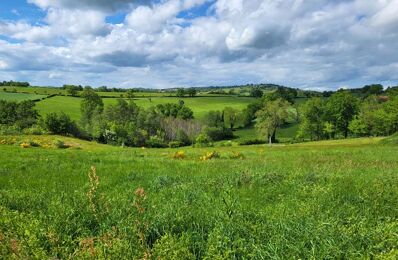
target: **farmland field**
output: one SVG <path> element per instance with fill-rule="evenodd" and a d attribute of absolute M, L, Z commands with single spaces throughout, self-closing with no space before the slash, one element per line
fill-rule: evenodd
<path fill-rule="evenodd" d="M 38 99 L 46 97 L 46 95 L 30 94 L 12 93 L 4 92 L 0 92 L 0 100 L 13 101 L 18 101 L 31 100 Z"/>
<path fill-rule="evenodd" d="M 165 97 L 155 97 L 151 98 L 137 98 L 133 101 L 138 105 L 145 108 L 159 104 L 172 103 L 178 103 L 179 100 L 183 100 L 187 106 L 191 108 L 194 112 L 194 117 L 201 118 L 210 110 L 221 110 L 228 106 L 238 109 L 243 109 L 254 100 L 253 98 L 243 97 L 203 97 L 187 98 Z M 66 113 L 76 120 L 80 119 L 80 105 L 81 99 L 74 97 L 57 96 L 52 98 L 38 102 L 36 107 L 41 115 L 47 114 L 50 112 L 60 112 L 62 111 Z M 104 105 L 107 106 L 112 104 L 116 104 L 117 98 L 103 98 Z"/>
<path fill-rule="evenodd" d="M 270 258 L 275 259 L 376 258 L 395 259 L 398 255 L 398 151 L 395 146 L 378 144 L 381 138 L 370 138 L 316 142 L 292 145 L 204 148 L 183 148 L 178 159 L 173 159 L 176 149 L 145 149 L 112 147 L 68 138 L 52 136 L 2 136 L 0 140 L 0 215 L 0 253 L 5 258 L 118 258 L 188 259 L 203 258 L 211 259 L 252 258 L 259 259 Z M 50 146 L 57 138 L 72 146 L 67 149 L 58 149 Z M 202 161 L 198 158 L 214 149 L 221 157 Z M 21 149 L 18 143 L 32 141 L 43 147 Z"/>

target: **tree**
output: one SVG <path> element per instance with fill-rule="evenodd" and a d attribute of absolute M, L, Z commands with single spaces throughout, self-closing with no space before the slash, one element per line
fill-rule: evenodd
<path fill-rule="evenodd" d="M 74 97 L 77 96 L 78 91 L 77 90 L 77 89 L 72 86 L 67 86 L 66 90 L 67 94 L 68 94 Z"/>
<path fill-rule="evenodd" d="M 263 92 L 260 88 L 256 87 L 255 88 L 251 88 L 250 92 L 250 96 L 256 98 L 261 98 L 263 96 Z"/>
<path fill-rule="evenodd" d="M 94 117 L 99 115 L 103 113 L 104 106 L 103 102 L 101 98 L 93 89 L 89 88 L 85 88 L 82 94 L 81 109 L 82 116 L 81 119 L 82 125 L 89 128 L 89 130 L 91 129 L 91 125 Z"/>
<path fill-rule="evenodd" d="M 236 125 L 239 121 L 240 119 L 240 115 L 239 111 L 231 107 L 225 107 L 223 111 L 225 125 L 226 124 L 232 131 Z"/>
<path fill-rule="evenodd" d="M 366 96 L 373 95 L 378 95 L 382 93 L 384 88 L 383 85 L 379 84 L 374 84 L 370 85 L 367 85 L 362 88 L 362 94 L 363 92 Z"/>
<path fill-rule="evenodd" d="M 194 119 L 193 112 L 189 107 L 183 106 L 178 110 L 177 117 L 178 118 L 186 120 L 190 119 Z"/>
<path fill-rule="evenodd" d="M 331 122 L 335 126 L 337 131 L 342 134 L 346 139 L 349 132 L 349 124 L 352 119 L 357 115 L 358 111 L 358 99 L 356 98 L 349 92 L 344 90 L 340 90 L 332 95 L 327 102 L 326 107 L 326 114 L 325 112 L 326 121 Z"/>
<path fill-rule="evenodd" d="M 59 113 L 61 114 L 53 113 L 47 114 L 44 120 L 44 125 L 45 129 L 54 134 L 65 135 L 69 135 L 76 136 L 78 133 L 78 129 L 76 123 L 70 119 L 70 117 L 63 112 Z"/>
<path fill-rule="evenodd" d="M 242 117 L 243 125 L 246 127 L 251 125 L 256 116 L 257 111 L 261 109 L 262 105 L 262 101 L 259 99 L 258 99 L 252 103 L 249 104 L 242 112 Z"/>
<path fill-rule="evenodd" d="M 126 97 L 129 99 L 134 99 L 135 95 L 134 94 L 134 90 L 130 89 L 129 89 L 126 94 Z"/>
<path fill-rule="evenodd" d="M 207 126 L 212 127 L 224 127 L 224 119 L 223 112 L 219 111 L 210 111 L 205 115 L 204 120 L 204 122 Z"/>
<path fill-rule="evenodd" d="M 299 131 L 301 135 L 306 136 L 310 136 L 311 139 L 316 138 L 314 139 L 320 140 L 323 136 L 323 129 L 324 127 L 323 122 L 325 107 L 323 100 L 320 98 L 311 98 L 302 106 L 301 111 L 302 122 L 301 122 Z"/>
<path fill-rule="evenodd" d="M 288 110 L 290 106 L 289 102 L 280 98 L 278 100 L 265 102 L 263 106 L 256 114 L 257 118 L 256 127 L 261 135 L 266 136 L 268 140 L 270 145 L 272 144 L 272 137 L 276 135 L 277 128 L 281 126 L 286 120 L 288 116 Z"/>
<path fill-rule="evenodd" d="M 176 96 L 182 98 L 180 97 L 184 97 L 186 93 L 184 89 L 183 88 L 179 88 L 178 90 L 177 88 Z"/>
<path fill-rule="evenodd" d="M 190 88 L 186 90 L 186 94 L 191 97 L 193 97 L 197 95 L 197 90 L 194 88 Z"/>
<path fill-rule="evenodd" d="M 34 109 L 35 103 L 32 101 L 23 101 L 19 103 L 15 102 L 11 102 L 0 100 L 0 124 L 11 126 L 14 125 L 21 129 L 25 128 L 30 127 L 37 122 L 38 114 L 37 110 Z"/>

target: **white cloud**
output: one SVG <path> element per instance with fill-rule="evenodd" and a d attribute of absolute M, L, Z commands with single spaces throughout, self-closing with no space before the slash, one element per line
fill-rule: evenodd
<path fill-rule="evenodd" d="M 60 82 L 73 79 L 97 82 L 101 85 L 105 84 L 138 85 L 146 87 L 170 87 L 178 85 L 212 85 L 254 82 L 271 82 L 308 88 L 324 88 L 360 84 L 371 81 L 387 82 L 397 80 L 396 73 L 398 54 L 395 44 L 398 40 L 398 15 L 398 0 L 283 0 L 217 0 L 210 8 L 207 15 L 193 18 L 185 17 L 180 14 L 211 0 L 162 0 L 157 2 L 124 0 L 111 1 L 71 0 L 29 0 L 46 11 L 47 15 L 40 25 L 19 21 L 0 21 L 0 34 L 25 42 L 13 44 L 9 43 L 0 45 L 0 59 L 6 66 L 0 64 L 0 69 L 20 71 L 41 70 L 51 82 Z M 118 9 L 127 12 L 125 20 L 119 25 L 108 24 L 104 21 Z"/>

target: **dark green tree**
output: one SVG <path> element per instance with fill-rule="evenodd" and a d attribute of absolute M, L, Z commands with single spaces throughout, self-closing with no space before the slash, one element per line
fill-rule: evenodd
<path fill-rule="evenodd" d="M 347 138 L 349 131 L 349 127 L 350 121 L 354 119 L 358 112 L 358 99 L 353 96 L 349 91 L 341 90 L 332 95 L 327 102 L 326 106 L 325 121 L 332 123 L 336 128 L 337 132 L 341 134 L 346 138 Z"/>

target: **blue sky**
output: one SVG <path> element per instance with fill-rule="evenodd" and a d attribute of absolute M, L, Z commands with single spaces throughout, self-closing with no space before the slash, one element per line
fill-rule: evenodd
<path fill-rule="evenodd" d="M 273 83 L 302 88 L 320 90 L 357 87 L 372 83 L 381 83 L 387 86 L 398 85 L 398 51 L 396 47 L 398 40 L 398 0 L 287 0 L 283 1 L 269 0 L 106 0 L 5 0 L 0 2 L 0 80 L 23 80 L 38 85 L 50 85 L 77 84 L 98 86 L 105 85 L 119 87 L 144 87 L 159 88 L 257 83 Z"/>

